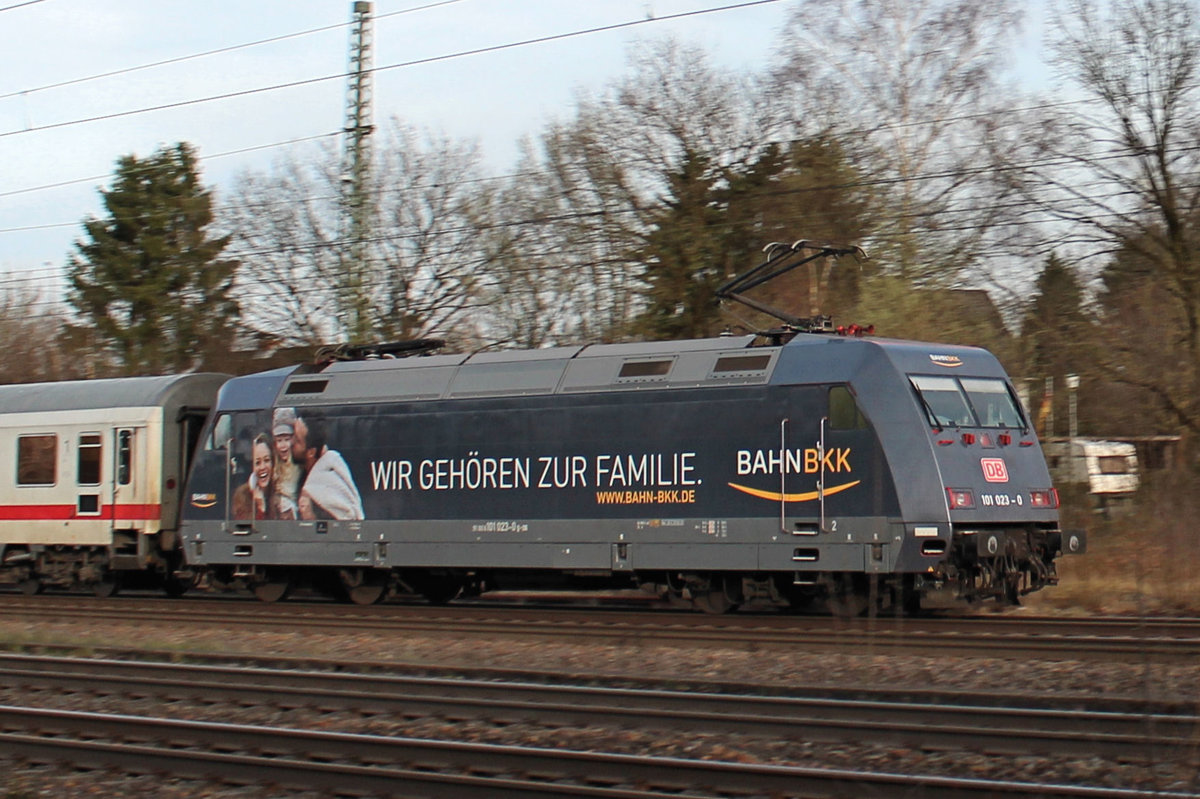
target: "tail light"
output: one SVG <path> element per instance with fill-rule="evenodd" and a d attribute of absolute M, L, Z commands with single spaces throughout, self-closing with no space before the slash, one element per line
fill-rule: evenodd
<path fill-rule="evenodd" d="M 973 492 L 969 489 L 951 488 L 947 488 L 950 509 L 957 509 L 974 508 Z"/>
<path fill-rule="evenodd" d="M 1049 489 L 1031 490 L 1030 494 L 1031 500 L 1031 506 L 1035 508 L 1058 508 L 1060 504 L 1057 489 L 1051 488 Z"/>

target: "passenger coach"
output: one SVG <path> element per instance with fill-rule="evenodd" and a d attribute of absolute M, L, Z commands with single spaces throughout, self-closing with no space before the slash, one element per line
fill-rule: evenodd
<path fill-rule="evenodd" d="M 217 391 L 228 376 L 211 374 L 184 375 L 0 386 L 0 470 L 0 582 L 18 585 L 24 593 L 37 593 L 47 586 L 88 588 L 103 596 L 112 593 L 123 581 L 155 582 L 174 594 L 187 588 L 172 577 L 181 564 L 177 537 L 183 488 L 190 458 Z"/>

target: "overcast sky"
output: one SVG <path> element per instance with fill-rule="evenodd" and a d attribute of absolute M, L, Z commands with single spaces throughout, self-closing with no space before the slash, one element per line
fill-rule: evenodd
<path fill-rule="evenodd" d="M 103 215 L 97 189 L 109 186 L 117 158 L 132 153 L 144 158 L 161 146 L 187 141 L 199 148 L 204 181 L 218 192 L 245 168 L 266 169 L 286 148 L 265 146 L 338 132 L 344 121 L 352 1 L 346 0 L 0 0 L 0 274 L 0 289 L 20 274 L 42 279 L 60 271 L 87 215 Z M 478 139 L 497 173 L 512 165 L 519 137 L 537 134 L 549 119 L 569 116 L 577 89 L 597 89 L 623 73 L 630 43 L 669 35 L 705 48 L 718 64 L 755 71 L 766 64 L 792 1 L 782 0 L 675 19 L 663 17 L 736 5 L 740 0 L 374 0 L 374 113 L 377 124 L 396 116 L 413 125 L 456 138 Z M 399 64 L 651 18 L 654 22 L 411 66 Z M 280 40 L 105 77 L 106 73 L 271 39 Z M 189 101 L 296 82 L 302 85 L 195 103 Z M 178 107 L 142 112 L 138 110 L 181 103 Z M 329 29 L 301 36 L 288 35 L 321 28 Z"/>

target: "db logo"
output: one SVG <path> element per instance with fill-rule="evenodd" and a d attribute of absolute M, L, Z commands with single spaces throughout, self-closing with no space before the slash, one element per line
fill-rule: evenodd
<path fill-rule="evenodd" d="M 986 458 L 981 460 L 981 464 L 985 480 L 989 482 L 1008 482 L 1009 479 L 1005 462 L 1001 459 L 995 458 Z"/>

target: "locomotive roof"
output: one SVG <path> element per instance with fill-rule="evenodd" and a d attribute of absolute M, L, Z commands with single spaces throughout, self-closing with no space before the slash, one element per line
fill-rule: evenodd
<path fill-rule="evenodd" d="M 580 346 L 334 362 L 321 370 L 286 369 L 234 380 L 223 389 L 221 407 L 228 409 L 291 405 L 299 406 L 395 400 L 399 401 L 579 393 L 782 383 L 819 383 L 851 381 L 862 369 L 906 372 L 941 371 L 950 359 L 967 365 L 974 374 L 1004 374 L 989 352 L 976 348 L 898 340 L 802 334 L 783 346 L 753 346 L 755 335 L 690 340 Z"/>
<path fill-rule="evenodd" d="M 229 376 L 213 373 L 194 373 L 190 374 L 0 385 L 0 412 L 7 413 L 72 410 L 118 407 L 146 407 L 159 406 L 174 402 L 191 403 L 212 402 L 203 398 L 215 395 L 216 387 Z"/>

